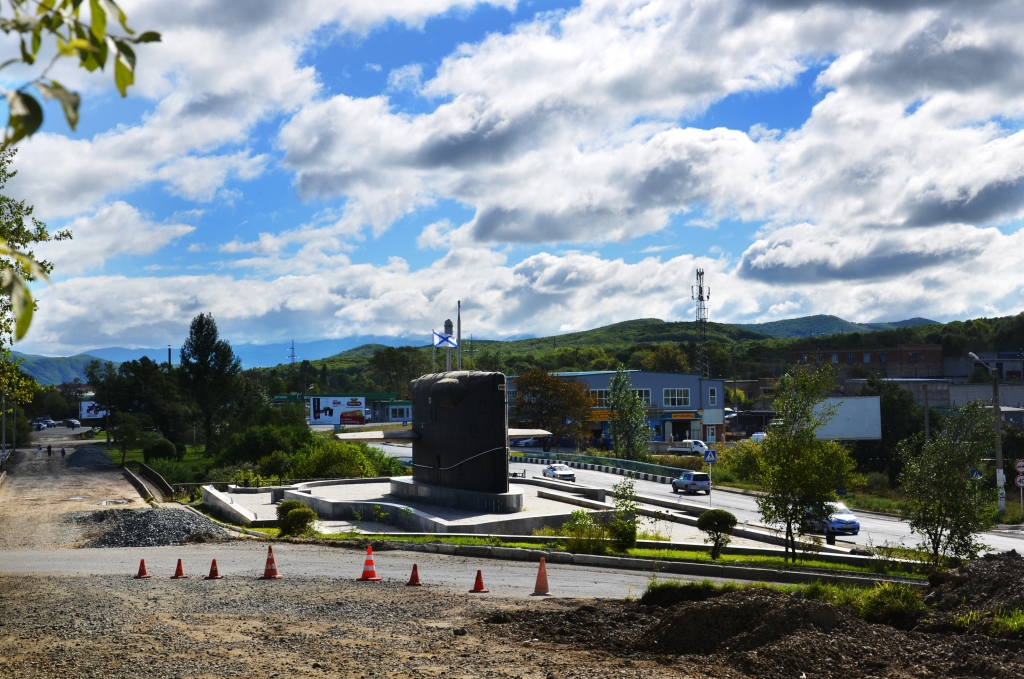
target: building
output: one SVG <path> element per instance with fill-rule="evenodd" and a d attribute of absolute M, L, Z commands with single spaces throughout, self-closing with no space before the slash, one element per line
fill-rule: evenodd
<path fill-rule="evenodd" d="M 992 352 L 978 352 L 979 358 L 997 371 L 1000 381 L 1004 382 L 1021 383 L 1024 372 L 1024 352 L 1018 351 Z M 976 368 L 986 366 L 968 357 L 946 357 L 944 361 L 944 375 L 955 383 L 965 383 Z"/>
<path fill-rule="evenodd" d="M 407 422 L 412 420 L 412 400 L 396 400 L 389 403 L 389 422 Z"/>
<path fill-rule="evenodd" d="M 941 344 L 914 344 L 891 347 L 856 349 L 808 349 L 792 351 L 790 358 L 791 363 L 805 364 L 814 363 L 830 363 L 837 369 L 840 379 L 862 377 L 870 373 L 889 378 L 940 378 L 944 376 L 944 367 Z"/>
<path fill-rule="evenodd" d="M 366 393 L 321 394 L 288 394 L 274 395 L 271 402 L 275 405 L 281 405 L 289 403 L 299 403 L 304 407 L 308 415 L 313 415 L 313 403 L 317 401 L 338 400 L 343 400 L 347 403 L 359 403 L 358 407 L 362 412 L 362 422 L 393 422 L 390 409 L 391 403 L 408 405 L 411 417 L 411 401 L 397 401 L 395 392 L 370 392 Z M 343 422 L 340 424 L 350 424 L 353 422 Z M 319 417 L 320 413 L 316 411 L 316 416 Z"/>
<path fill-rule="evenodd" d="M 647 408 L 648 420 L 654 432 L 654 441 L 697 439 L 711 442 L 724 441 L 724 381 L 719 379 L 706 379 L 696 374 L 627 370 L 631 383 Z M 609 424 L 608 395 L 610 382 L 616 371 L 592 371 L 555 373 L 551 375 L 586 383 L 595 402 L 590 420 L 595 438 L 609 441 Z M 508 396 L 510 404 L 515 395 L 515 377 L 508 377 Z"/>
<path fill-rule="evenodd" d="M 947 408 L 954 404 L 952 390 L 953 386 L 951 380 L 942 378 L 928 379 L 904 378 L 889 378 L 885 380 L 893 383 L 913 393 L 916 405 L 924 405 L 925 399 L 925 393 L 927 389 L 927 399 L 930 407 L 941 408 Z M 846 380 L 843 386 L 843 393 L 851 396 L 856 395 L 860 388 L 866 383 L 866 379 L 855 378 Z M 989 398 L 991 398 L 991 385 L 987 385 Z"/>

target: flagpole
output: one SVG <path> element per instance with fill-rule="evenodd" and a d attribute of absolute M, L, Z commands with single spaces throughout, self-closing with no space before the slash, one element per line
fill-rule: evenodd
<path fill-rule="evenodd" d="M 458 301 L 457 320 L 457 368 L 460 372 L 462 369 L 462 354 L 461 331 L 461 300 Z"/>
<path fill-rule="evenodd" d="M 432 329 L 433 363 L 432 361 L 433 371 L 436 375 L 437 369 L 436 348 L 437 348 L 435 336 L 436 332 Z"/>

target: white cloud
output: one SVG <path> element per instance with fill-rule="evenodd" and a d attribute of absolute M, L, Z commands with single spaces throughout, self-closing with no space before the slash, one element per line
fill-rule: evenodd
<path fill-rule="evenodd" d="M 388 77 L 388 85 L 389 89 L 399 91 L 405 90 L 416 91 L 420 90 L 423 68 L 421 64 L 409 64 L 390 71 Z"/>
<path fill-rule="evenodd" d="M 54 264 L 54 275 L 63 277 L 102 269 L 106 261 L 120 255 L 130 255 L 143 256 L 152 254 L 185 235 L 194 231 L 195 227 L 184 224 L 160 224 L 149 220 L 135 208 L 120 200 L 101 208 L 90 216 L 77 218 L 67 225 L 73 235 L 73 240 L 45 243 L 36 248 L 36 254 Z"/>

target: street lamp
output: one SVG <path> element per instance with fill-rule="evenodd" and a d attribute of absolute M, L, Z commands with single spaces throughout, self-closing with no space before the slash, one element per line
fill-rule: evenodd
<path fill-rule="evenodd" d="M 1003 469 L 1003 460 L 1001 434 L 1001 412 L 999 400 L 998 371 L 981 360 L 974 352 L 969 352 L 969 356 L 975 361 L 980 363 L 990 370 L 992 375 L 993 395 L 992 403 L 995 416 L 994 427 L 996 434 L 996 484 L 998 491 L 998 508 L 1001 513 L 1006 510 L 1005 487 L 1005 477 Z"/>

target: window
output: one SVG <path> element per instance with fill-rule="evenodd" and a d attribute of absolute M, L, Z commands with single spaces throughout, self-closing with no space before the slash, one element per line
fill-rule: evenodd
<path fill-rule="evenodd" d="M 838 364 L 839 360 L 839 355 L 837 354 L 832 354 L 831 357 L 831 362 L 834 364 Z"/>
<path fill-rule="evenodd" d="M 917 363 L 918 354 L 915 352 L 910 352 L 909 355 L 909 362 L 913 363 Z"/>
<path fill-rule="evenodd" d="M 638 396 L 645 406 L 650 407 L 651 405 L 651 389 L 638 389 L 633 392 Z"/>
<path fill-rule="evenodd" d="M 801 357 L 801 363 L 803 364 L 807 364 L 808 360 L 808 356 L 807 354 L 803 354 Z"/>
<path fill-rule="evenodd" d="M 879 354 L 879 362 L 885 364 L 883 363 L 887 363 L 887 353 L 883 352 Z"/>
<path fill-rule="evenodd" d="M 665 407 L 688 407 L 690 403 L 689 389 L 664 389 L 663 395 Z"/>
<path fill-rule="evenodd" d="M 821 354 L 817 354 L 816 359 L 816 363 L 820 364 L 823 360 L 823 355 Z"/>
<path fill-rule="evenodd" d="M 709 388 L 709 405 L 717 405 L 717 388 Z"/>
<path fill-rule="evenodd" d="M 608 390 L 591 390 L 590 395 L 595 401 L 596 407 L 604 408 L 608 406 Z"/>
<path fill-rule="evenodd" d="M 851 354 L 847 354 L 846 359 L 847 364 L 851 365 L 854 364 L 854 354 L 850 353 Z"/>
<path fill-rule="evenodd" d="M 866 365 L 867 364 L 871 362 L 871 355 L 870 353 L 866 353 L 864 354 L 863 355 L 863 361 Z"/>
<path fill-rule="evenodd" d="M 517 395 L 517 390 L 513 387 L 509 387 L 506 392 L 508 401 L 510 403 L 514 402 Z"/>

